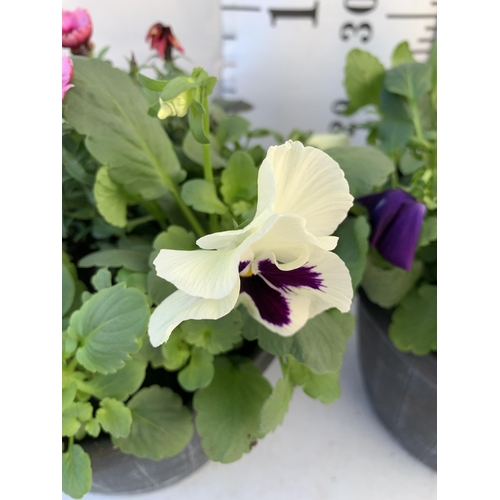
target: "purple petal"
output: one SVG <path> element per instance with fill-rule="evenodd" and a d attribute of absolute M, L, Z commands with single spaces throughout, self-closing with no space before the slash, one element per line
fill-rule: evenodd
<path fill-rule="evenodd" d="M 411 269 L 426 209 L 425 205 L 411 198 L 411 201 L 407 202 L 402 206 L 391 224 L 387 227 L 379 239 L 376 246 L 381 255 L 389 262 L 408 271 Z"/>
<path fill-rule="evenodd" d="M 250 296 L 258 310 L 262 319 L 274 325 L 281 326 L 290 324 L 291 320 L 290 316 L 291 314 L 288 302 L 284 296 L 278 291 L 272 288 L 261 278 L 257 274 L 253 276 L 241 279 L 241 284 L 240 293 L 246 293 Z"/>
<path fill-rule="evenodd" d="M 248 260 L 246 261 L 241 261 L 239 264 L 239 268 L 238 272 L 241 273 L 250 263 L 250 261 Z"/>
<path fill-rule="evenodd" d="M 287 291 L 292 287 L 300 288 L 303 287 L 307 287 L 319 290 L 323 285 L 323 281 L 320 273 L 313 271 L 314 266 L 303 266 L 293 270 L 285 271 L 281 270 L 268 259 L 264 260 L 260 261 L 258 266 L 260 274 L 275 287 L 285 291 Z"/>

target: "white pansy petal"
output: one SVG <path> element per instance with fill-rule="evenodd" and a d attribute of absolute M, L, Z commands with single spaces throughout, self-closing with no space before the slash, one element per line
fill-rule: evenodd
<path fill-rule="evenodd" d="M 258 176 L 258 198 L 255 219 L 262 215 L 266 216 L 275 212 L 274 208 L 276 197 L 276 180 L 273 165 L 267 156 L 263 161 L 259 169 Z"/>
<path fill-rule="evenodd" d="M 240 252 L 238 250 L 218 251 L 195 250 L 190 251 L 162 249 L 153 263 L 155 266 L 157 275 L 173 284 L 180 290 L 190 295 L 210 299 L 220 299 L 228 295 L 234 287 L 238 279 L 238 268 Z"/>
<path fill-rule="evenodd" d="M 228 314 L 234 307 L 238 298 L 240 285 L 239 281 L 228 296 L 220 300 L 210 299 L 206 299 L 191 296 L 179 290 L 167 297 L 153 312 L 150 318 L 148 330 L 149 337 L 152 345 L 156 347 L 167 341 L 172 332 L 181 322 L 191 319 L 209 319 L 213 320 L 218 319 Z"/>
<path fill-rule="evenodd" d="M 318 243 L 319 242 L 321 247 L 325 250 L 333 250 L 337 246 L 339 237 L 334 236 L 319 236 L 321 237 L 317 237 Z"/>
<path fill-rule="evenodd" d="M 324 152 L 312 147 L 305 147 L 299 142 L 287 141 L 284 145 L 270 147 L 266 158 L 260 169 L 264 168 L 267 177 L 271 165 L 276 183 L 276 193 L 274 203 L 274 213 L 281 213 L 296 214 L 306 219 L 306 229 L 315 236 L 326 236 L 332 234 L 338 226 L 345 218 L 353 202 L 353 198 L 349 193 L 349 188 L 343 172 L 334 160 Z M 257 215 L 264 210 L 269 202 L 265 200 L 258 204 Z M 261 186 L 259 181 L 259 198 Z"/>

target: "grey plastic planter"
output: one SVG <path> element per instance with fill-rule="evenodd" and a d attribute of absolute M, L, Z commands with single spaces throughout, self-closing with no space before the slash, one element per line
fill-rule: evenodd
<path fill-rule="evenodd" d="M 437 466 L 437 359 L 436 355 L 418 356 L 402 352 L 395 348 L 388 336 L 388 328 L 390 323 L 391 311 L 383 309 L 370 302 L 361 289 L 359 293 L 358 326 L 361 363 L 365 386 L 372 405 L 380 419 L 401 444 L 424 464 L 436 470 Z"/>
<path fill-rule="evenodd" d="M 177 482 L 194 472 L 209 460 L 201 446 L 201 439 L 195 431 L 192 439 L 184 450 L 176 456 L 157 461 L 138 457 L 121 452 L 118 448 L 114 447 L 109 439 L 98 439 L 82 443 L 85 449 L 90 456 L 93 474 L 92 492 L 108 494 L 138 494 L 164 488 Z M 274 357 L 265 351 L 258 350 L 254 358 L 254 363 L 263 371 L 268 367 Z"/>

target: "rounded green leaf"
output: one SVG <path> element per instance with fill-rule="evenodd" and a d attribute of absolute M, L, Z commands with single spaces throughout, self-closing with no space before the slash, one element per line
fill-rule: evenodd
<path fill-rule="evenodd" d="M 189 364 L 178 373 L 178 382 L 184 390 L 193 392 L 194 391 L 208 386 L 212 380 L 214 375 L 214 367 L 213 363 L 214 359 L 213 355 L 204 349 L 198 347 L 192 348 Z"/>
<path fill-rule="evenodd" d="M 145 272 L 149 272 L 149 255 L 141 251 L 126 249 L 118 249 L 103 250 L 91 253 L 82 258 L 78 263 L 79 267 L 87 268 L 92 267 L 124 267 L 132 271 Z"/>
<path fill-rule="evenodd" d="M 294 388 L 292 382 L 287 378 L 278 380 L 271 394 L 265 402 L 259 415 L 259 434 L 262 436 L 275 430 L 280 425 L 281 425 L 288 410 L 289 404 L 292 398 Z"/>
<path fill-rule="evenodd" d="M 95 275 L 92 275 L 91 282 L 96 291 L 111 287 L 112 285 L 112 276 L 110 271 L 106 268 L 100 268 Z"/>
<path fill-rule="evenodd" d="M 384 88 L 390 92 L 396 94 L 403 96 L 412 101 L 417 101 L 424 94 L 431 90 L 431 84 L 432 70 L 430 65 L 426 63 L 411 62 L 407 62 L 387 71 L 384 78 Z"/>
<path fill-rule="evenodd" d="M 221 186 L 220 190 L 226 204 L 230 205 L 236 202 L 243 200 L 250 202 L 256 198 L 257 194 L 257 183 L 258 171 L 251 156 L 244 152 L 239 151 L 234 153 L 229 160 L 227 167 L 221 174 Z"/>
<path fill-rule="evenodd" d="M 206 454 L 213 460 L 228 463 L 236 461 L 245 453 L 249 452 L 254 441 L 258 437 L 259 425 L 259 414 L 264 403 L 271 393 L 271 387 L 260 371 L 249 359 L 238 357 L 227 358 L 218 356 L 215 361 L 215 374 L 212 383 L 207 387 L 196 392 L 193 401 L 193 406 L 197 412 L 196 419 L 196 428 L 202 439 L 202 446 Z"/>
<path fill-rule="evenodd" d="M 424 355 L 437 349 L 437 287 L 432 285 L 424 284 L 419 289 L 414 290 L 403 299 L 392 315 L 392 320 L 389 330 L 389 337 L 397 348 L 403 351 L 409 351 L 416 355 Z"/>
<path fill-rule="evenodd" d="M 218 141 L 221 146 L 227 143 L 231 143 L 239 141 L 248 131 L 250 126 L 250 122 L 241 116 L 236 115 L 232 115 L 220 122 L 216 135 Z"/>
<path fill-rule="evenodd" d="M 126 227 L 127 223 L 127 203 L 128 199 L 126 194 L 122 188 L 112 180 L 107 167 L 102 166 L 97 173 L 94 188 L 94 195 L 99 212 L 108 223 L 114 226 L 122 228 Z"/>
<path fill-rule="evenodd" d="M 191 160 L 199 165 L 204 166 L 202 145 L 196 141 L 191 132 L 188 132 L 185 136 L 183 141 L 182 148 L 183 153 Z M 210 154 L 212 165 L 214 169 L 222 168 L 226 166 L 226 160 L 219 155 L 217 142 L 214 136 L 210 134 Z"/>
<path fill-rule="evenodd" d="M 394 67 L 408 62 L 413 62 L 414 60 L 413 54 L 411 50 L 407 41 L 402 42 L 395 48 L 391 57 L 392 66 Z"/>
<path fill-rule="evenodd" d="M 130 355 L 138 351 L 139 347 L 138 339 L 146 330 L 149 318 L 149 308 L 145 295 L 135 288 L 127 288 L 122 283 L 109 288 L 103 289 L 86 301 L 80 310 L 75 312 L 71 317 L 69 329 L 71 334 L 79 338 L 81 344 L 76 353 L 79 363 L 92 372 L 113 373 L 124 366 L 126 360 L 130 359 Z"/>
<path fill-rule="evenodd" d="M 64 316 L 69 310 L 74 301 L 76 288 L 75 281 L 71 273 L 67 267 L 63 263 L 62 268 L 62 316 Z"/>
<path fill-rule="evenodd" d="M 76 499 L 81 498 L 90 491 L 92 483 L 92 472 L 90 458 L 80 445 L 74 443 L 70 449 L 62 455 L 62 489 L 64 493 Z"/>
<path fill-rule="evenodd" d="M 348 147 L 337 147 L 326 150 L 326 153 L 336 161 L 344 172 L 347 181 L 349 185 L 349 190 L 352 196 L 357 197 L 371 193 L 377 187 L 384 185 L 395 170 L 395 165 L 386 155 L 372 148 L 359 146 L 350 146 Z"/>
<path fill-rule="evenodd" d="M 116 438 L 125 437 L 129 435 L 132 423 L 132 417 L 131 410 L 125 406 L 123 402 L 110 398 L 104 398 L 100 403 L 100 407 L 96 412 L 96 419 L 101 425 L 104 430 Z"/>
<path fill-rule="evenodd" d="M 227 207 L 219 199 L 217 195 L 216 189 L 214 184 L 204 179 L 192 179 L 183 184 L 181 191 L 181 196 L 184 202 L 189 206 L 200 212 L 212 214 L 223 214 L 227 212 Z"/>
<path fill-rule="evenodd" d="M 129 436 L 125 438 L 112 438 L 113 443 L 120 448 L 123 452 L 154 460 L 158 460 L 175 455 L 182 451 L 191 439 L 193 434 L 193 427 L 190 411 L 182 403 L 182 399 L 169 388 L 163 388 L 156 385 L 141 390 L 126 404 L 132 413 L 132 424 Z"/>
<path fill-rule="evenodd" d="M 178 370 L 186 363 L 190 356 L 191 350 L 189 345 L 185 341 L 185 336 L 183 332 L 180 328 L 176 328 L 172 333 L 168 339 L 169 340 L 160 346 L 164 359 L 164 365 L 167 370 Z"/>

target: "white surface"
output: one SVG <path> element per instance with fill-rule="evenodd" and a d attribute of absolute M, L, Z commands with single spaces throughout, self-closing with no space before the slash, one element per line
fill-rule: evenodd
<path fill-rule="evenodd" d="M 362 383 L 357 348 L 357 336 L 353 335 L 349 342 L 341 374 L 342 397 L 329 407 L 310 398 L 297 388 L 283 425 L 258 443 L 249 454 L 233 464 L 208 463 L 190 476 L 170 487 L 154 492 L 128 497 L 138 500 L 182 499 L 187 500 L 268 500 L 436 500 L 437 475 L 406 452 L 381 424 L 369 405 Z M 279 362 L 275 360 L 265 374 L 273 384 L 281 377 Z M 89 493 L 84 500 L 111 500 L 125 497 Z M 70 499 L 63 494 L 63 499 Z"/>

